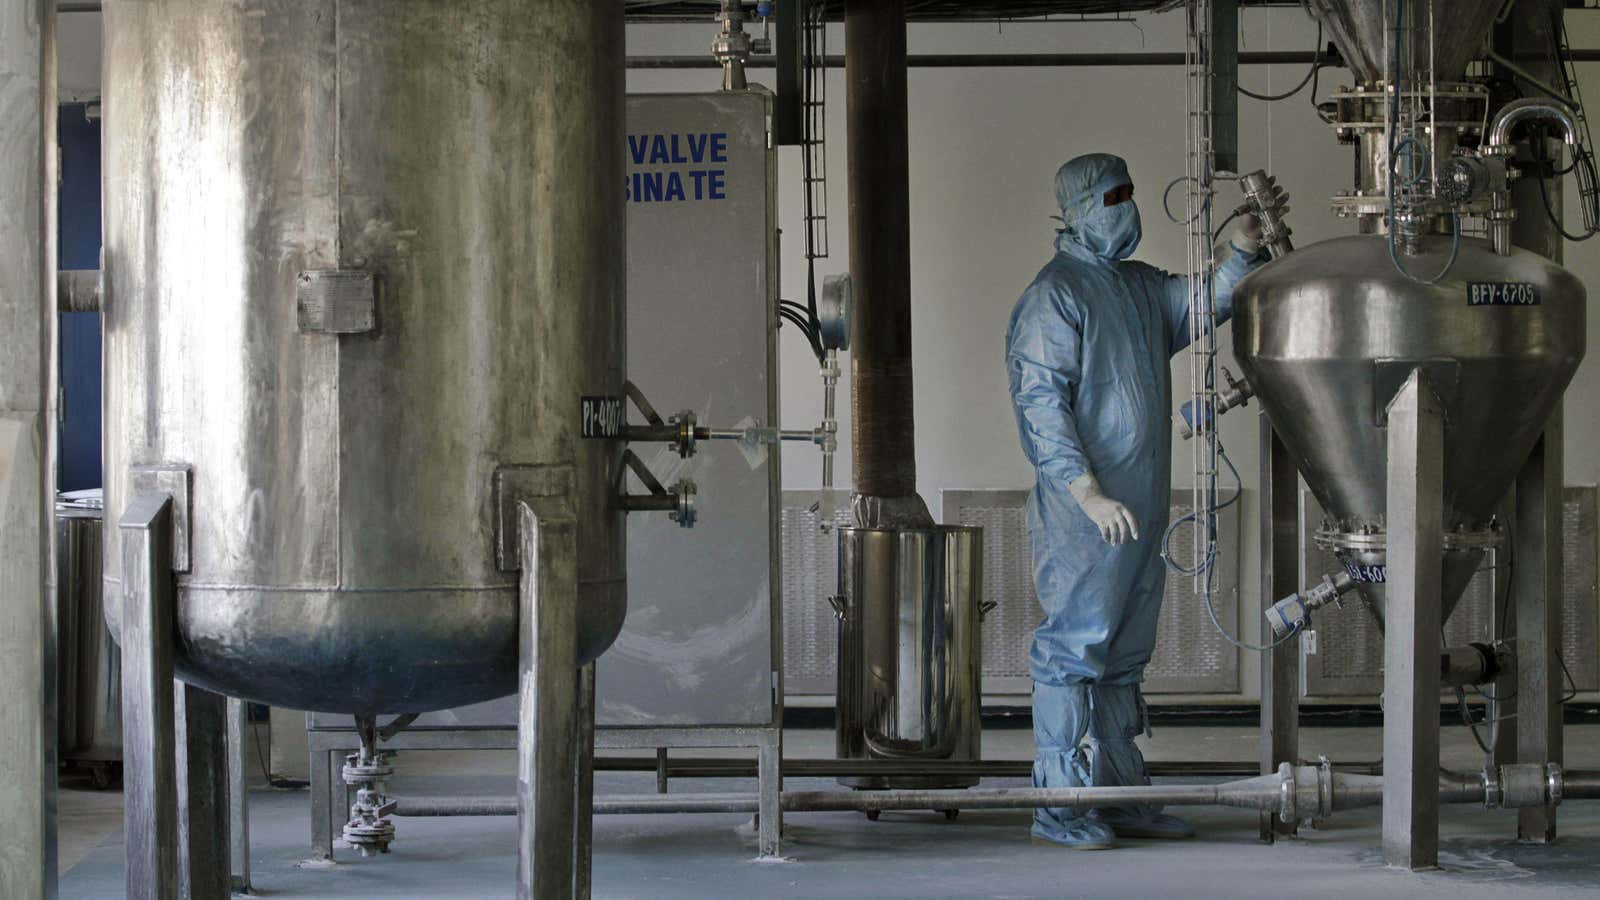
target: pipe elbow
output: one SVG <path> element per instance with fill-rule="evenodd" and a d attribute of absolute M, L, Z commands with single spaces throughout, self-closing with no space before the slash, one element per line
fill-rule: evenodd
<path fill-rule="evenodd" d="M 1509 147 L 1511 131 L 1522 122 L 1539 119 L 1551 120 L 1559 124 L 1563 132 L 1563 141 L 1570 146 L 1576 146 L 1578 140 L 1576 123 L 1571 111 L 1562 105 L 1551 101 L 1533 98 L 1524 98 L 1509 103 L 1497 113 L 1490 128 L 1488 144 L 1492 147 Z"/>

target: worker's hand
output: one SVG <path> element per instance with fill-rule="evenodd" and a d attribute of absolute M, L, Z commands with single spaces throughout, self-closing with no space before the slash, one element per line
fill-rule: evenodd
<path fill-rule="evenodd" d="M 1139 525 L 1134 515 L 1125 505 L 1105 495 L 1093 474 L 1085 474 L 1071 483 L 1068 488 L 1085 514 L 1096 526 L 1107 543 L 1118 545 L 1139 539 Z"/>

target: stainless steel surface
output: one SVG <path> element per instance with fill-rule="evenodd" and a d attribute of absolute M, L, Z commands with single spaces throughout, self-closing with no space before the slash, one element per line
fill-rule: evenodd
<path fill-rule="evenodd" d="M 519 504 L 522 564 L 519 682 L 521 686 L 520 702 L 517 795 L 518 827 L 517 896 L 520 900 L 569 896 L 575 891 L 577 819 L 589 811 L 577 809 L 577 761 L 580 753 L 593 751 L 592 746 L 579 747 L 579 665 L 575 629 L 580 603 L 576 523 L 561 503 L 537 512 L 526 504 Z"/>
<path fill-rule="evenodd" d="M 918 758 L 972 760 L 981 759 L 981 616 L 983 561 L 983 530 L 971 527 L 943 526 L 931 530 L 839 529 L 839 592 L 845 608 L 838 625 L 839 671 L 836 694 L 836 739 L 839 758 Z M 942 780 L 841 779 L 852 786 L 937 786 Z M 942 781 L 951 787 L 975 783 L 970 778 Z"/>
<path fill-rule="evenodd" d="M 248 779 L 248 764 L 252 731 L 248 716 L 250 704 L 237 698 L 227 698 L 228 821 L 231 886 L 234 893 L 250 894 L 251 884 Z"/>
<path fill-rule="evenodd" d="M 1425 369 L 1413 370 L 1388 407 L 1387 488 L 1388 563 L 1390 575 L 1384 649 L 1383 746 L 1385 767 L 1382 804 L 1382 848 L 1386 864 L 1415 871 L 1438 867 L 1439 813 L 1440 636 L 1444 616 L 1437 601 L 1442 585 L 1445 410 Z"/>
<path fill-rule="evenodd" d="M 121 565 L 126 590 L 119 610 L 123 650 L 122 693 L 124 744 L 124 836 L 127 896 L 133 900 L 177 900 L 179 879 L 178 852 L 179 831 L 174 708 L 175 585 L 171 570 L 171 496 L 162 494 L 142 494 L 132 499 L 119 521 Z"/>
<path fill-rule="evenodd" d="M 1408 282 L 1390 262 L 1385 238 L 1358 235 L 1317 243 L 1267 265 L 1243 281 L 1235 293 L 1235 352 L 1293 459 L 1339 532 L 1383 531 L 1385 453 L 1383 412 L 1408 369 L 1427 360 L 1446 411 L 1444 490 L 1446 531 L 1485 526 L 1579 364 L 1585 351 L 1586 290 L 1571 273 L 1528 252 L 1498 257 L 1485 242 L 1465 238 L 1451 274 L 1435 286 Z M 1483 282 L 1533 285 L 1539 304 L 1469 306 L 1470 285 Z M 1480 563 L 1480 552 L 1461 552 L 1446 561 L 1442 615 L 1447 617 Z M 1449 238 L 1425 237 L 1426 252 L 1407 263 L 1417 271 L 1439 271 L 1449 251 Z M 1381 591 L 1369 591 L 1368 599 L 1381 606 Z"/>
<path fill-rule="evenodd" d="M 687 409 L 703 424 L 779 426 L 776 369 L 777 249 L 776 156 L 767 139 L 771 94 L 760 91 L 639 95 L 626 98 L 627 178 L 679 180 L 684 200 L 631 187 L 627 213 L 628 378 L 663 409 Z M 687 531 L 663 515 L 631 515 L 628 533 L 629 618 L 615 644 L 597 664 L 597 721 L 601 727 L 774 724 L 773 686 L 779 574 L 776 520 L 781 470 L 777 443 L 762 445 L 753 457 L 736 441 L 702 440 L 687 460 L 664 443 L 630 445 L 649 470 L 666 485 L 689 479 L 698 486 L 695 528 Z M 629 494 L 646 489 L 632 472 L 623 481 Z"/>
<path fill-rule="evenodd" d="M 1407 4 L 1405 36 L 1407 55 L 1425 66 L 1431 56 L 1438 81 L 1462 81 L 1468 64 L 1484 51 L 1494 18 L 1504 5 L 1504 0 L 1453 0 L 1438 7 L 1432 35 L 1427 28 L 1430 0 L 1397 0 Z M 1394 32 L 1394 0 L 1310 0 L 1310 9 L 1322 21 L 1358 82 L 1369 83 L 1381 80 L 1387 70 Z"/>
<path fill-rule="evenodd" d="M 1600 689 L 1600 657 L 1591 650 L 1600 643 L 1600 592 L 1597 588 L 1597 551 L 1597 489 L 1569 486 L 1565 488 L 1562 536 L 1563 583 L 1561 653 L 1573 678 L 1572 688 L 1584 692 Z M 1382 633 L 1375 618 L 1367 613 L 1358 597 L 1347 597 L 1342 607 L 1325 607 L 1316 614 L 1311 641 L 1301 641 L 1304 695 L 1308 697 L 1345 698 L 1359 703 L 1376 699 L 1382 692 Z M 1513 548 L 1506 547 L 1487 555 L 1445 623 L 1444 638 L 1447 646 L 1492 641 L 1506 637 L 1496 630 L 1500 622 L 1512 623 L 1509 613 L 1496 612 L 1495 603 L 1517 599 L 1502 577 L 1515 569 Z M 1301 543 L 1299 564 L 1308 579 L 1339 567 L 1336 557 L 1307 539 Z M 1325 517 L 1312 494 L 1303 491 L 1301 521 L 1312 530 Z M 1509 697 L 1516 692 L 1514 672 L 1510 683 L 1492 692 Z M 1512 520 L 1507 512 L 1497 512 L 1504 523 Z"/>
<path fill-rule="evenodd" d="M 1558 764 L 1563 761 L 1563 732 L 1562 697 L 1566 689 L 1561 667 L 1561 616 L 1555 599 L 1562 597 L 1562 484 L 1564 447 L 1560 412 L 1549 421 L 1542 437 L 1516 477 L 1514 568 L 1510 574 L 1511 590 L 1515 598 L 1514 637 L 1518 660 L 1515 692 L 1507 701 L 1504 712 L 1513 716 L 1517 763 Z M 1557 839 L 1557 815 L 1553 806 L 1520 809 L 1518 817 L 1518 840 L 1547 844 Z"/>
<path fill-rule="evenodd" d="M 129 467 L 152 462 L 193 467 L 193 570 L 179 581 L 180 673 L 203 687 L 276 705 L 353 712 L 412 712 L 480 701 L 516 690 L 517 577 L 497 567 L 493 475 L 503 466 L 572 467 L 584 598 L 579 655 L 591 659 L 613 640 L 625 615 L 623 516 L 611 501 L 621 449 L 612 442 L 578 440 L 580 395 L 620 396 L 623 376 L 622 8 L 576 0 L 493 0 L 465 5 L 416 0 L 293 0 L 248 6 L 193 0 L 112 4 L 105 10 L 105 408 L 107 508 L 118 511 L 129 502 Z M 368 270 L 382 287 L 375 333 L 343 336 L 298 333 L 295 282 L 301 272 L 322 269 Z M 118 538 L 108 537 L 107 606 L 114 625 L 121 595 Z"/>
<path fill-rule="evenodd" d="M 226 697 L 176 680 L 169 683 L 174 695 L 174 738 L 177 808 L 177 841 L 179 897 L 185 900 L 226 900 L 232 893 L 226 734 Z"/>
<path fill-rule="evenodd" d="M 20 1 L 0 7 L 0 211 L 0 344 L 0 560 L 0 685 L 0 729 L 8 746 L 0 777 L 0 896 L 54 897 L 56 889 L 55 813 L 56 767 L 54 604 L 48 589 L 50 517 L 54 492 L 46 430 L 51 419 L 50 382 L 57 262 L 55 217 L 55 171 L 56 78 L 53 4 Z"/>
<path fill-rule="evenodd" d="M 106 625 L 102 608 L 101 587 L 103 510 L 59 501 L 55 507 L 54 548 L 55 565 L 54 594 L 56 608 L 58 661 L 57 670 L 57 718 L 60 756 L 64 760 L 110 764 L 120 759 L 122 742 L 120 677 L 121 655 Z"/>
<path fill-rule="evenodd" d="M 1563 105 L 1535 98 L 1525 98 L 1509 102 L 1496 113 L 1491 123 L 1488 135 L 1489 147 L 1510 147 L 1513 130 L 1522 123 L 1535 120 L 1548 120 L 1560 125 L 1562 140 L 1570 147 L 1577 147 L 1579 139 L 1579 129 L 1571 111 Z"/>
<path fill-rule="evenodd" d="M 1258 415 L 1260 438 L 1260 597 L 1263 605 L 1300 585 L 1297 559 L 1300 531 L 1298 524 L 1299 475 L 1267 416 Z M 1274 772 L 1279 762 L 1298 762 L 1300 757 L 1299 724 L 1299 641 L 1269 648 L 1261 657 L 1261 699 L 1259 753 L 1262 774 Z M 1259 818 L 1259 835 L 1266 843 L 1296 833 L 1298 823 L 1265 813 Z"/>
<path fill-rule="evenodd" d="M 981 527 L 984 532 L 984 601 L 998 604 L 984 620 L 982 642 L 984 696 L 1028 694 L 1033 686 L 1026 666 L 1033 630 L 1043 618 L 1033 583 L 1031 546 L 1024 517 L 1027 491 L 981 491 L 947 490 L 941 494 L 942 519 L 949 524 Z M 1155 652 L 1146 671 L 1146 694 L 1236 693 L 1241 690 L 1239 652 L 1217 633 L 1190 579 L 1167 578 Z M 1218 546 L 1214 602 L 1219 620 L 1237 624 L 1240 592 L 1239 543 L 1241 503 L 1219 514 L 1215 532 Z M 1194 536 L 1185 529 L 1173 535 L 1173 553 L 1188 554 Z M 1173 521 L 1188 513 L 1187 496 L 1178 494 L 1169 512 Z M 798 577 L 788 570 L 785 577 Z"/>

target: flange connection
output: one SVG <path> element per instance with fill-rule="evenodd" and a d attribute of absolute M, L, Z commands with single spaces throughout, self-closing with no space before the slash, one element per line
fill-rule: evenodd
<path fill-rule="evenodd" d="M 387 853 L 395 835 L 395 827 L 388 817 L 396 808 L 396 801 L 384 796 L 385 781 L 395 771 L 386 761 L 385 754 L 380 751 L 363 749 L 360 753 L 349 755 L 341 771 L 342 779 L 346 785 L 356 789 L 355 799 L 351 806 L 349 820 L 341 830 L 345 841 L 360 851 L 365 858 L 374 852 Z"/>

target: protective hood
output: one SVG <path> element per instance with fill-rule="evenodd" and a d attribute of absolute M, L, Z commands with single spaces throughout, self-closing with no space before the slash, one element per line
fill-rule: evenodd
<path fill-rule="evenodd" d="M 1142 225 L 1137 205 L 1132 199 L 1110 207 L 1104 205 L 1104 193 L 1121 186 L 1132 184 L 1125 161 L 1119 157 L 1108 154 L 1089 154 L 1074 158 L 1061 166 L 1056 175 L 1056 195 L 1064 226 L 1061 233 L 1063 241 L 1080 246 L 1094 256 L 1108 260 L 1121 260 L 1131 256 L 1142 239 Z"/>

